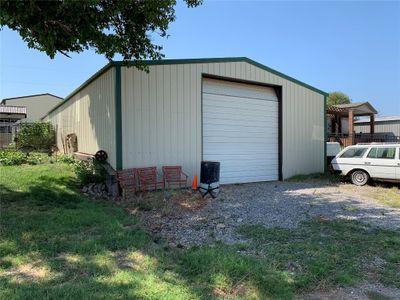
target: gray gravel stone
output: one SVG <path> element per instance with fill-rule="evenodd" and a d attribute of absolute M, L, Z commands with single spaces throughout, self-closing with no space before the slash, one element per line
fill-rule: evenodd
<path fill-rule="evenodd" d="M 315 218 L 319 218 L 329 220 L 334 219 L 357 220 L 373 226 L 390 229 L 400 229 L 400 209 L 390 207 L 380 204 L 373 200 L 362 197 L 355 192 L 349 192 L 342 183 L 334 184 L 327 181 L 317 181 L 311 180 L 303 182 L 268 182 L 237 185 L 226 185 L 222 187 L 219 195 L 216 200 L 207 199 L 205 204 L 201 209 L 194 211 L 175 211 L 173 215 L 163 216 L 154 211 L 141 213 L 144 222 L 159 229 L 158 233 L 169 241 L 186 247 L 214 242 L 216 240 L 229 244 L 243 242 L 236 232 L 237 227 L 243 224 L 258 224 L 267 227 L 296 228 L 301 222 Z"/>

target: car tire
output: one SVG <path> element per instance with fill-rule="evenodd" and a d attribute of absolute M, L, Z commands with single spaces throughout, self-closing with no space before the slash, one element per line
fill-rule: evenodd
<path fill-rule="evenodd" d="M 368 183 L 369 179 L 369 174 L 366 172 L 362 170 L 355 170 L 351 175 L 351 179 L 352 183 L 358 186 L 362 186 Z"/>

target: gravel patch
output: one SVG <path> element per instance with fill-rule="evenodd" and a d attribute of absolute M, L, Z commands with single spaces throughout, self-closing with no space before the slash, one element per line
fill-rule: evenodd
<path fill-rule="evenodd" d="M 360 195 L 353 189 L 346 188 L 347 184 L 316 180 L 310 180 L 303 182 L 266 182 L 223 186 L 217 199 L 202 199 L 198 196 L 194 201 L 203 202 L 194 209 L 188 209 L 174 202 L 167 203 L 167 207 L 146 212 L 140 212 L 143 221 L 152 234 L 159 235 L 169 241 L 171 246 L 186 247 L 219 241 L 229 244 L 243 242 L 236 232 L 237 227 L 243 224 L 258 224 L 267 227 L 296 228 L 301 222 L 315 218 L 320 218 L 330 220 L 336 219 L 357 220 L 376 227 L 391 229 L 400 229 L 400 209 L 382 205 L 373 200 Z"/>

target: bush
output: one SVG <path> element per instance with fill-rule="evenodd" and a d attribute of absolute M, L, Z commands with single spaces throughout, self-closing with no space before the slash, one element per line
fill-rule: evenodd
<path fill-rule="evenodd" d="M 9 151 L 1 150 L 0 153 L 0 164 L 3 165 L 19 165 L 23 164 L 27 162 L 27 155 L 24 153 L 20 151 Z"/>
<path fill-rule="evenodd" d="M 43 163 L 49 160 L 49 156 L 47 154 L 41 153 L 31 153 L 27 155 L 26 163 L 32 165 L 36 165 L 42 163 Z"/>
<path fill-rule="evenodd" d="M 72 156 L 74 155 L 66 154 L 62 154 L 57 157 L 57 161 L 63 163 L 68 164 L 70 165 L 75 163 L 76 161 L 74 157 Z"/>
<path fill-rule="evenodd" d="M 19 151 L 9 150 L 0 150 L 0 164 L 3 165 L 18 165 L 25 164 L 36 165 L 44 162 L 48 160 L 48 156 L 47 154 L 39 153 L 33 153 L 27 154 L 23 152 Z"/>
<path fill-rule="evenodd" d="M 55 137 L 56 137 L 54 128 L 51 123 L 47 122 L 33 122 L 35 123 L 22 124 L 20 129 L 17 134 L 16 139 L 16 144 L 18 149 L 23 149 L 39 151 L 39 150 L 46 151 L 50 151 L 53 146 L 55 146 Z"/>
<path fill-rule="evenodd" d="M 0 151 L 0 164 L 3 165 L 16 165 L 27 164 L 36 165 L 42 163 L 46 160 L 48 156 L 46 154 L 40 153 L 35 153 L 27 154 L 20 151 L 17 151 L 4 150 Z"/>
<path fill-rule="evenodd" d="M 83 185 L 90 183 L 97 183 L 104 182 L 105 180 L 105 171 L 101 164 L 102 163 L 100 163 L 96 161 L 81 161 L 77 160 L 74 164 L 74 170 L 79 182 Z"/>

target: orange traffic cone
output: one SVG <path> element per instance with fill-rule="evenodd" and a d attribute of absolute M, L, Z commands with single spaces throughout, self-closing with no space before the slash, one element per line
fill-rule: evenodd
<path fill-rule="evenodd" d="M 196 175 L 193 177 L 192 186 L 192 190 L 197 190 L 198 186 L 197 180 L 197 176 Z"/>

